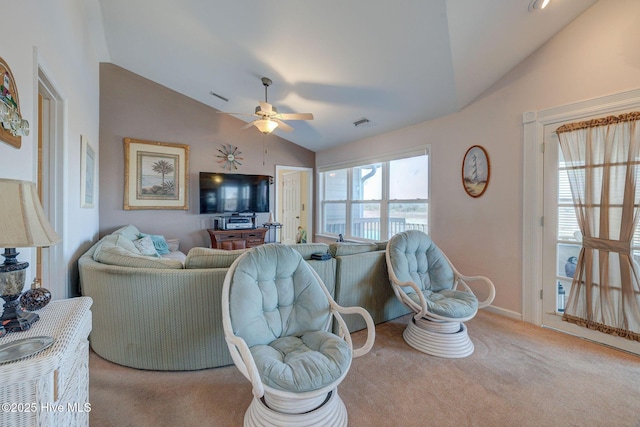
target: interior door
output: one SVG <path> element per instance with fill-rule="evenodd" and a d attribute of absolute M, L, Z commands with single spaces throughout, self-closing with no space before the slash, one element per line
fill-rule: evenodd
<path fill-rule="evenodd" d="M 284 174 L 283 178 L 282 217 L 282 243 L 289 244 L 296 243 L 296 238 L 300 224 L 301 208 L 300 195 L 301 173 L 297 171 Z"/>

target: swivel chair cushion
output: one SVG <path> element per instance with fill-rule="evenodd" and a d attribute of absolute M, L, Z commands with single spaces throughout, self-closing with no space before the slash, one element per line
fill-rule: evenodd
<path fill-rule="evenodd" d="M 472 293 L 453 290 L 455 283 L 454 273 L 448 261 L 426 233 L 413 230 L 399 233 L 393 236 L 389 243 L 389 256 L 394 273 L 400 282 L 413 282 L 420 288 L 425 298 L 429 312 L 451 318 L 462 318 L 472 315 L 477 311 L 478 303 L 477 299 Z M 402 289 L 416 304 L 420 304 L 419 298 L 412 287 L 406 286 Z"/>
<path fill-rule="evenodd" d="M 263 383 L 279 389 L 290 391 L 304 391 L 315 390 L 331 383 L 345 374 L 351 364 L 352 352 L 348 344 L 342 339 L 328 331 L 331 318 L 329 301 L 316 277 L 299 252 L 284 245 L 264 245 L 253 249 L 238 261 L 231 283 L 229 302 L 231 322 L 235 335 L 243 338 L 250 348 Z"/>
<path fill-rule="evenodd" d="M 334 382 L 342 377 L 349 369 L 352 357 L 352 351 L 344 340 L 329 332 L 321 331 L 311 331 L 298 336 L 287 336 L 277 339 L 268 345 L 256 345 L 250 349 L 261 377 L 263 383 L 275 388 L 288 391 L 302 392 L 319 389 Z"/>

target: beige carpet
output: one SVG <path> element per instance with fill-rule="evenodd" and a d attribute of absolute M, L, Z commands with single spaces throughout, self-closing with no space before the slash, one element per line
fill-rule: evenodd
<path fill-rule="evenodd" d="M 376 344 L 369 354 L 354 360 L 351 370 L 339 388 L 339 392 L 347 407 L 350 426 L 617 426 L 640 427 L 640 358 L 554 331 L 484 312 L 467 324 L 476 349 L 473 355 L 465 359 L 449 360 L 428 356 L 412 349 L 404 343 L 401 335 L 408 317 L 377 325 Z M 252 399 L 250 385 L 234 366 L 192 372 L 157 372 L 136 370 L 112 364 L 90 353 L 90 423 L 91 427 L 200 426 L 242 426 L 244 412 Z M 365 339 L 361 331 L 353 335 L 356 341 Z"/>

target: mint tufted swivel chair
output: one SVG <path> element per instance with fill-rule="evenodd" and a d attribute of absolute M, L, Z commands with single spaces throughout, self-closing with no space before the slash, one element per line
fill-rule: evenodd
<path fill-rule="evenodd" d="M 417 350 L 433 355 L 448 358 L 463 358 L 473 353 L 474 347 L 467 333 L 467 327 L 462 323 L 474 318 L 478 309 L 490 305 L 496 295 L 493 283 L 488 278 L 481 276 L 465 276 L 459 273 L 448 259 L 425 233 L 415 230 L 411 230 L 396 234 L 388 242 L 386 250 L 386 259 L 390 281 L 396 296 L 403 304 L 413 311 L 414 315 L 403 334 L 405 341 Z M 467 283 L 473 281 L 483 282 L 487 296 L 485 300 L 480 302 Z"/>
<path fill-rule="evenodd" d="M 232 264 L 226 275 L 222 292 L 222 314 L 225 337 L 235 365 L 252 384 L 254 397 L 245 414 L 244 426 L 347 426 L 347 411 L 337 392 L 337 387 L 347 374 L 353 358 L 367 353 L 373 345 L 375 337 L 374 323 L 368 312 L 360 307 L 342 308 L 334 301 L 316 272 L 307 264 L 296 250 L 285 245 L 267 244 L 247 251 Z M 359 314 L 364 317 L 369 332 L 364 346 L 354 350 L 349 332 L 340 313 Z M 339 336 L 329 332 L 334 317 L 340 326 Z"/>

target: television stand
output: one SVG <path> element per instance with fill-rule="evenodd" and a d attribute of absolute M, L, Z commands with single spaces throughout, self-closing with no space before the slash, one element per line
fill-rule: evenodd
<path fill-rule="evenodd" d="M 255 228 L 254 229 L 220 230 L 207 229 L 211 240 L 211 248 L 218 249 L 229 250 L 249 248 L 259 246 L 264 244 L 267 228 Z"/>

